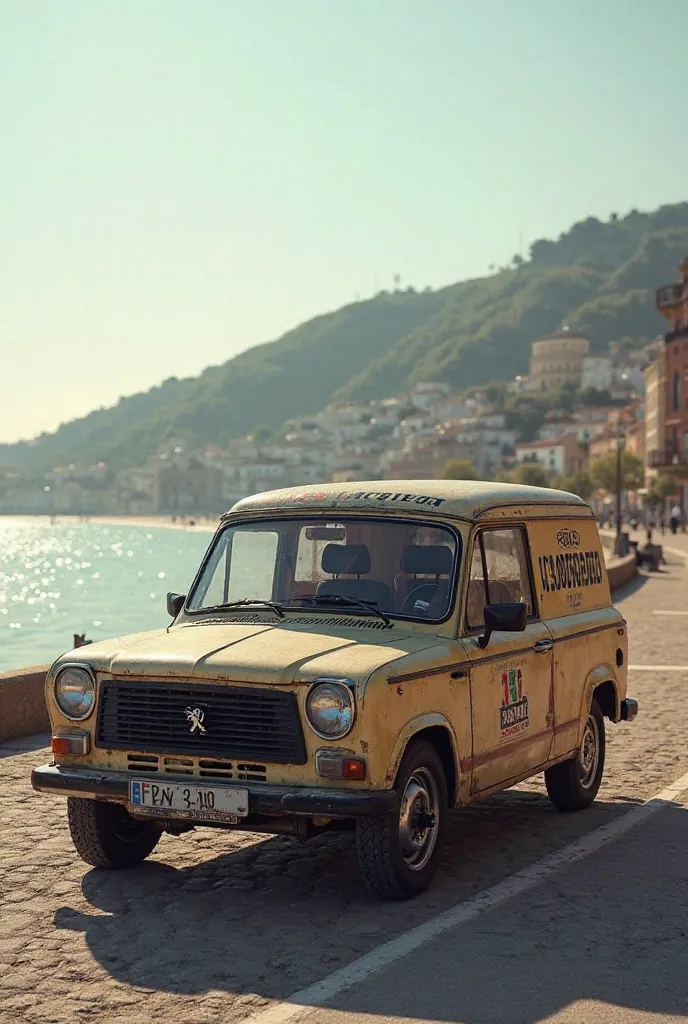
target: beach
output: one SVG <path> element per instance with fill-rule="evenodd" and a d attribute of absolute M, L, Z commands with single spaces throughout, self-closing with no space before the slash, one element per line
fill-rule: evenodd
<path fill-rule="evenodd" d="M 76 525 L 86 523 L 107 526 L 127 526 L 143 528 L 161 528 L 210 533 L 214 533 L 219 523 L 219 516 L 211 518 L 179 517 L 173 520 L 172 515 L 94 515 L 82 516 L 65 514 L 52 517 L 43 515 L 37 516 L 27 516 L 5 517 L 9 519 L 25 520 L 40 522 L 50 521 L 55 525 Z"/>

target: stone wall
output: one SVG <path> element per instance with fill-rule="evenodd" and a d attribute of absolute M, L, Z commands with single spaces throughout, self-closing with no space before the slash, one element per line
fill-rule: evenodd
<path fill-rule="evenodd" d="M 0 743 L 49 730 L 49 723 L 44 694 L 44 685 L 48 666 L 35 666 L 21 670 L 0 675 Z"/>
<path fill-rule="evenodd" d="M 637 569 L 635 552 L 631 552 L 630 554 L 622 558 L 616 559 L 607 565 L 607 571 L 612 593 L 622 587 L 626 585 L 635 577 Z"/>

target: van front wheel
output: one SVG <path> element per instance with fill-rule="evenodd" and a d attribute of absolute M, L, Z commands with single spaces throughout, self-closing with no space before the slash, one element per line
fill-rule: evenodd
<path fill-rule="evenodd" d="M 359 819 L 357 823 L 357 847 L 359 864 L 366 886 L 381 898 L 388 900 L 408 899 L 424 891 L 430 884 L 437 869 L 439 852 L 446 819 L 448 802 L 446 778 L 440 759 L 434 747 L 427 742 L 419 741 L 410 744 L 402 760 L 395 785 L 399 800 L 399 813 L 382 818 Z"/>
<path fill-rule="evenodd" d="M 102 802 L 92 799 L 69 797 L 67 803 L 68 823 L 72 840 L 78 854 L 85 862 L 95 867 L 108 868 L 129 868 L 142 861 L 155 849 L 162 832 L 161 827 L 155 822 L 138 820 L 130 816 L 124 807 L 113 803 Z"/>
<path fill-rule="evenodd" d="M 574 757 L 545 771 L 545 783 L 550 800 L 560 811 L 575 811 L 590 806 L 596 797 L 601 784 L 605 758 L 605 731 L 603 715 L 597 701 L 593 699 L 588 717 L 585 724 L 581 746 Z"/>

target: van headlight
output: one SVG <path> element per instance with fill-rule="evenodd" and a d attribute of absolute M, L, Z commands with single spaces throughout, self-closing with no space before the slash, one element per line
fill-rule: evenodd
<path fill-rule="evenodd" d="M 86 666 L 69 665 L 62 668 L 57 673 L 54 686 L 55 700 L 61 712 L 68 718 L 75 721 L 87 718 L 93 709 L 95 702 L 95 680 L 92 670 Z"/>
<path fill-rule="evenodd" d="M 327 739 L 339 739 L 347 735 L 353 727 L 355 716 L 355 701 L 351 683 L 347 680 L 320 680 L 313 684 L 306 698 L 306 715 L 309 725 L 318 736 Z"/>

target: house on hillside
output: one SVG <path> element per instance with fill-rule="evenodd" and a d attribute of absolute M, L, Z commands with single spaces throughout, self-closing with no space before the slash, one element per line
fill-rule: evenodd
<path fill-rule="evenodd" d="M 607 391 L 611 389 L 614 377 L 612 358 L 608 355 L 603 354 L 585 355 L 582 365 L 580 388 L 583 392 L 591 390 L 602 391 Z"/>
<path fill-rule="evenodd" d="M 446 400 L 450 394 L 451 390 L 447 384 L 438 382 L 418 383 L 411 392 L 410 397 L 410 401 L 413 406 L 418 409 L 428 411 L 434 408 L 442 402 Z"/>
<path fill-rule="evenodd" d="M 563 476 L 569 476 L 580 470 L 586 465 L 587 457 L 586 451 L 580 444 L 575 434 L 567 434 L 557 439 L 528 442 L 515 445 L 516 459 L 517 463 L 530 462 L 538 463 L 548 474 Z"/>

